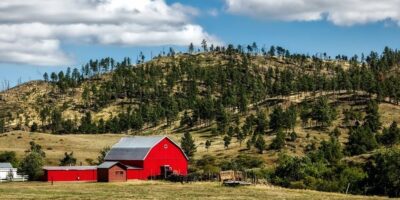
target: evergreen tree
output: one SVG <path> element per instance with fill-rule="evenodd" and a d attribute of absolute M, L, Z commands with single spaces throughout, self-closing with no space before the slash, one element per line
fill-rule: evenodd
<path fill-rule="evenodd" d="M 273 140 L 271 144 L 270 143 L 270 148 L 275 150 L 279 150 L 284 147 L 285 143 L 286 134 L 282 130 L 278 130 L 278 131 L 275 138 Z"/>
<path fill-rule="evenodd" d="M 46 155 L 44 151 L 42 150 L 42 146 L 38 144 L 37 144 L 33 141 L 32 141 L 28 144 L 30 144 L 30 149 L 28 150 L 32 153 L 36 153 L 40 155 L 40 156 L 44 158 L 45 156 L 46 158 Z"/>
<path fill-rule="evenodd" d="M 64 158 L 60 160 L 60 166 L 74 166 L 76 165 L 77 159 L 73 156 L 73 152 L 69 153 L 65 152 L 64 157 Z"/>
<path fill-rule="evenodd" d="M 381 125 L 378 105 L 376 101 L 370 101 L 367 106 L 366 111 L 366 115 L 364 121 L 364 125 L 368 127 L 369 127 L 370 130 L 375 133 L 380 129 Z"/>
<path fill-rule="evenodd" d="M 259 135 L 257 138 L 257 139 L 254 145 L 255 145 L 255 146 L 258 150 L 261 155 L 266 147 L 266 144 L 264 139 L 262 135 Z"/>
<path fill-rule="evenodd" d="M 62 116 L 61 111 L 57 110 L 59 109 L 54 109 L 51 113 L 51 120 L 50 127 L 53 133 L 60 133 L 62 130 Z"/>
<path fill-rule="evenodd" d="M 346 151 L 351 155 L 357 155 L 365 153 L 374 149 L 378 146 L 378 144 L 376 140 L 375 135 L 370 129 L 370 128 L 365 126 L 365 127 L 359 126 L 361 127 L 357 127 L 350 130 L 348 142 L 346 146 Z"/>
<path fill-rule="evenodd" d="M 49 77 L 47 72 L 45 72 L 43 76 L 45 82 L 48 82 L 49 81 Z"/>
<path fill-rule="evenodd" d="M 190 43 L 188 50 L 188 51 L 191 55 L 194 51 L 194 47 L 193 43 Z"/>
<path fill-rule="evenodd" d="M 340 142 L 336 139 L 338 138 L 331 137 L 329 141 L 322 141 L 319 148 L 319 151 L 326 160 L 331 163 L 337 163 L 343 156 Z"/>
<path fill-rule="evenodd" d="M 108 146 L 104 147 L 99 153 L 99 157 L 98 155 L 97 160 L 99 165 L 105 161 L 106 160 L 104 160 L 107 154 L 110 150 L 111 148 Z"/>
<path fill-rule="evenodd" d="M 223 138 L 224 143 L 224 147 L 227 149 L 231 143 L 231 141 L 232 137 L 228 135 Z"/>
<path fill-rule="evenodd" d="M 270 115 L 269 128 L 275 131 L 276 131 L 280 129 L 284 128 L 285 120 L 285 114 L 283 110 L 279 105 L 278 107 L 274 108 L 273 112 Z"/>
<path fill-rule="evenodd" d="M 0 133 L 4 133 L 5 131 L 5 120 L 4 119 L 0 119 Z"/>
<path fill-rule="evenodd" d="M 236 135 L 238 142 L 239 140 L 239 145 L 241 146 L 244 139 L 245 139 L 245 135 L 242 131 L 238 130 L 240 131 L 237 131 L 237 135 Z"/>
<path fill-rule="evenodd" d="M 43 162 L 43 158 L 39 153 L 35 152 L 31 152 L 25 156 L 21 162 L 20 166 L 18 171 L 23 174 L 26 175 L 28 175 L 28 179 L 32 181 L 34 180 L 38 180 L 42 177 L 43 173 L 43 169 L 42 169 L 44 161 Z"/>
<path fill-rule="evenodd" d="M 381 138 L 380 136 L 380 141 L 382 144 L 391 146 L 399 143 L 400 141 L 400 130 L 398 127 L 397 123 L 394 120 L 388 129 L 386 128 L 384 129 Z"/>
<path fill-rule="evenodd" d="M 195 144 L 194 140 L 189 132 L 185 132 L 182 138 L 181 139 L 181 147 L 185 153 L 189 158 L 193 157 L 195 152 L 197 151 L 197 148 Z"/>
<path fill-rule="evenodd" d="M 390 197 L 400 197 L 400 169 L 399 171 L 400 165 L 400 150 L 395 148 L 391 148 L 386 151 L 375 154 L 368 161 L 365 166 L 365 171 L 368 173 L 367 184 L 370 188 L 369 190 L 369 194 L 376 194 L 387 195 Z"/>
<path fill-rule="evenodd" d="M 201 43 L 201 45 L 203 49 L 204 52 L 207 52 L 208 50 L 207 46 L 207 42 L 204 38 Z"/>
<path fill-rule="evenodd" d="M 205 147 L 207 150 L 208 151 L 211 145 L 211 140 L 206 140 L 205 145 Z"/>
<path fill-rule="evenodd" d="M 267 124 L 268 124 L 265 113 L 263 111 L 259 111 L 257 114 L 257 116 L 254 122 L 255 122 L 256 127 L 255 129 L 255 133 L 258 134 L 264 134 L 267 128 Z"/>
<path fill-rule="evenodd" d="M 332 122 L 336 117 L 336 110 L 332 107 L 329 105 L 328 100 L 326 97 L 322 97 L 317 100 L 312 109 L 311 115 L 313 120 L 314 120 L 323 127 L 325 127 L 330 126 Z"/>

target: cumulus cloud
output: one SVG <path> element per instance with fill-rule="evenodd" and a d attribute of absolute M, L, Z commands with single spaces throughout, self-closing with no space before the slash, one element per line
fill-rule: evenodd
<path fill-rule="evenodd" d="M 192 17 L 198 15 L 198 11 L 194 8 L 177 3 L 169 5 L 163 0 L 44 0 L 0 0 L 0 62 L 21 63 L 39 65 L 56 65 L 67 64 L 71 62 L 70 56 L 63 52 L 61 46 L 62 42 L 87 43 L 128 46 L 141 45 L 186 45 L 192 42 L 199 44 L 204 38 L 211 43 L 219 43 L 216 38 L 204 31 L 202 27 L 191 22 Z"/>
<path fill-rule="evenodd" d="M 347 26 L 377 22 L 388 20 L 394 21 L 400 25 L 400 0 L 317 0 L 225 0 L 228 12 L 235 14 L 247 15 L 256 18 L 270 20 L 297 21 L 313 21 L 326 19 L 336 25 Z"/>

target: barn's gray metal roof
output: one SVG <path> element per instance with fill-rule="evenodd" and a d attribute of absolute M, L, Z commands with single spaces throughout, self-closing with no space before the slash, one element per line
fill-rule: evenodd
<path fill-rule="evenodd" d="M 105 158 L 106 161 L 130 160 L 144 160 L 151 149 L 161 141 L 165 138 L 169 138 L 165 136 L 134 136 L 132 137 L 127 137 L 121 138 L 117 144 L 113 145 L 111 149 L 107 154 Z M 177 146 L 173 141 L 168 139 Z M 187 158 L 185 154 L 182 152 L 185 156 Z"/>
<path fill-rule="evenodd" d="M 107 154 L 105 158 L 105 160 L 113 161 L 118 160 L 143 160 L 151 149 L 152 148 L 118 148 L 120 147 L 115 148 L 113 147 Z"/>
<path fill-rule="evenodd" d="M 11 164 L 12 163 L 0 162 L 0 168 L 13 168 Z"/>
<path fill-rule="evenodd" d="M 43 169 L 48 170 L 63 170 L 67 171 L 72 170 L 93 170 L 97 169 L 97 166 L 47 166 L 43 167 Z"/>
<path fill-rule="evenodd" d="M 105 158 L 106 161 L 129 160 L 144 160 L 144 159 L 152 148 L 158 143 L 165 138 L 167 137 L 165 136 L 135 136 L 131 137 L 127 137 L 121 138 L 119 142 L 115 144 L 107 154 Z"/>

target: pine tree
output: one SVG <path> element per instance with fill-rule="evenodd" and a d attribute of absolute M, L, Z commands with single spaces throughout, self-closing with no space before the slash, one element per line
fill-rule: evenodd
<path fill-rule="evenodd" d="M 99 153 L 99 156 L 97 158 L 98 164 L 100 164 L 104 162 L 105 157 L 110 150 L 111 148 L 108 146 L 104 147 Z"/>
<path fill-rule="evenodd" d="M 232 137 L 228 135 L 229 136 L 225 136 L 223 139 L 224 143 L 224 147 L 227 149 L 231 143 L 231 141 Z"/>
<path fill-rule="evenodd" d="M 375 133 L 380 129 L 381 125 L 380 118 L 379 109 L 378 105 L 376 101 L 370 101 L 367 106 L 366 111 L 366 115 L 364 121 L 364 125 L 368 127 L 369 127 L 370 130 Z"/>
<path fill-rule="evenodd" d="M 398 127 L 397 123 L 394 120 L 388 129 L 386 128 L 384 129 L 381 138 L 380 136 L 380 141 L 382 144 L 391 146 L 399 143 L 400 141 L 400 130 Z"/>
<path fill-rule="evenodd" d="M 48 82 L 49 80 L 49 76 L 47 72 L 45 72 L 43 76 L 45 82 Z"/>
<path fill-rule="evenodd" d="M 375 135 L 370 129 L 369 127 L 365 126 L 364 127 L 360 126 L 361 127 L 357 127 L 350 130 L 348 142 L 346 146 L 346 151 L 351 155 L 357 155 L 362 154 L 375 149 L 378 145 Z"/>
<path fill-rule="evenodd" d="M 238 141 L 239 141 L 239 145 L 241 146 L 243 141 L 245 138 L 245 134 L 241 131 L 240 130 L 238 131 L 236 136 Z"/>
<path fill-rule="evenodd" d="M 211 141 L 210 140 L 206 140 L 205 145 L 205 147 L 207 150 L 208 151 L 211 145 Z"/>
<path fill-rule="evenodd" d="M 191 55 L 194 51 L 194 47 L 193 43 L 190 43 L 188 50 L 188 51 Z"/>
<path fill-rule="evenodd" d="M 189 132 L 185 132 L 182 138 L 181 139 L 181 147 L 185 153 L 189 158 L 193 157 L 195 152 L 197 151 L 197 148 L 195 144 L 194 140 Z"/>
<path fill-rule="evenodd" d="M 317 100 L 312 109 L 311 115 L 313 120 L 314 120 L 318 123 L 323 127 L 326 127 L 331 125 L 332 121 L 336 118 L 337 114 L 335 109 L 329 105 L 328 100 L 326 97 L 322 97 Z"/>
<path fill-rule="evenodd" d="M 285 139 L 286 135 L 282 130 L 279 130 L 276 135 L 276 137 L 275 137 L 270 145 L 270 148 L 275 150 L 279 150 L 284 147 L 285 143 Z"/>
<path fill-rule="evenodd" d="M 207 52 L 208 50 L 207 46 L 207 42 L 204 38 L 201 43 L 202 47 L 204 52 Z"/>
<path fill-rule="evenodd" d="M 77 159 L 73 156 L 73 152 L 69 153 L 65 152 L 64 157 L 64 158 L 60 160 L 60 166 L 74 166 L 76 165 Z"/>
<path fill-rule="evenodd" d="M 4 133 L 5 131 L 5 120 L 4 119 L 0 119 L 0 133 Z"/>
<path fill-rule="evenodd" d="M 257 138 L 257 139 L 254 145 L 255 145 L 255 146 L 258 150 L 261 155 L 266 147 L 266 144 L 264 139 L 262 135 L 259 135 Z"/>
<path fill-rule="evenodd" d="M 28 179 L 31 180 L 38 180 L 42 177 L 43 173 L 43 169 L 42 169 L 44 161 L 42 156 L 38 153 L 36 152 L 32 152 L 28 154 L 27 154 L 21 162 L 20 166 L 18 171 L 23 174 L 26 175 L 28 175 Z"/>
<path fill-rule="evenodd" d="M 284 126 L 285 121 L 285 117 L 283 109 L 279 106 L 275 108 L 274 108 L 273 112 L 270 115 L 269 128 L 275 131 L 276 131 L 283 128 Z"/>

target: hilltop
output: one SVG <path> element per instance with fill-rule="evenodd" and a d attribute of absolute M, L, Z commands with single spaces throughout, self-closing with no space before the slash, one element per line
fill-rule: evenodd
<path fill-rule="evenodd" d="M 141 57 L 133 64 L 129 57 L 118 63 L 111 58 L 90 61 L 82 67 L 44 75 L 44 80 L 28 82 L 0 93 L 0 132 L 5 132 L 0 139 L 0 151 L 16 151 L 19 157 L 23 157 L 32 140 L 41 145 L 47 153 L 46 163 L 55 165 L 65 152 L 74 151 L 79 163 L 87 164 L 96 159 L 99 151 L 106 146 L 110 146 L 122 136 L 133 135 L 166 134 L 179 142 L 184 133 L 190 133 L 197 147 L 191 163 L 192 172 L 201 176 L 223 169 L 255 170 L 263 176 L 271 176 L 269 181 L 287 187 L 313 189 L 344 192 L 348 183 L 361 186 L 355 188 L 352 193 L 366 193 L 368 182 L 377 182 L 367 178 L 370 172 L 366 168 L 369 162 L 375 162 L 375 156 L 386 155 L 386 148 L 398 149 L 400 133 L 396 123 L 400 123 L 400 100 L 399 52 L 388 48 L 380 55 L 373 52 L 365 58 L 337 56 L 333 59 L 323 54 L 311 56 L 302 54 L 292 54 L 282 47 L 272 48 L 268 51 L 251 48 L 247 50 L 229 45 L 228 47 L 215 47 L 196 53 L 176 53 L 172 51 L 165 55 L 160 55 L 148 61 Z M 292 172 L 303 176 L 287 177 L 290 172 L 278 171 L 284 167 L 288 167 L 280 170 L 295 170 L 304 168 L 305 172 L 299 171 Z M 383 190 L 379 188 L 371 193 L 376 194 Z M 308 169 L 317 164 L 318 169 Z M 290 168 L 298 163 L 303 165 Z"/>

